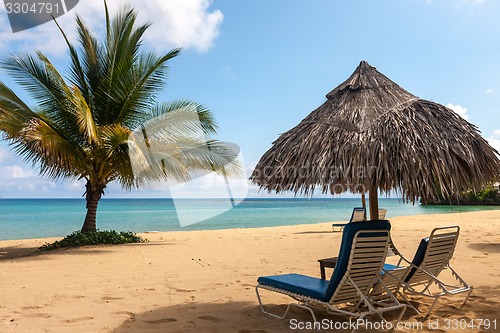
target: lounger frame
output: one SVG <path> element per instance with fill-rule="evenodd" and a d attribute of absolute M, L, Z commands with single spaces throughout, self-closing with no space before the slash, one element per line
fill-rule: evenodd
<path fill-rule="evenodd" d="M 360 207 L 358 208 L 354 208 L 349 223 L 354 222 L 358 222 L 365 221 L 366 219 L 366 212 L 365 208 Z M 332 226 L 332 230 L 335 231 L 335 228 L 339 227 L 339 231 L 342 231 L 343 229 L 347 224 L 348 223 L 333 223 Z M 379 208 L 379 220 L 384 220 L 386 217 L 387 209 L 385 209 L 381 208 L 380 210 Z"/>
<path fill-rule="evenodd" d="M 325 308 L 327 313 L 335 315 L 346 315 L 361 319 L 369 315 L 376 314 L 384 321 L 383 313 L 390 311 L 401 310 L 394 326 L 400 321 L 406 309 L 406 305 L 400 303 L 381 279 L 380 275 L 386 256 L 390 238 L 389 231 L 381 230 L 359 230 L 354 237 L 346 272 L 330 300 L 327 302 L 270 286 L 259 284 L 255 288 L 261 311 L 266 314 L 281 319 L 285 318 L 290 308 L 294 306 L 308 310 L 316 323 L 318 321 L 312 307 L 320 307 Z M 295 299 L 298 303 L 289 303 L 283 315 L 272 313 L 265 308 L 262 302 L 259 289 L 263 289 L 283 294 Z M 371 299 L 370 295 L 375 284 L 384 288 L 387 298 L 382 301 Z M 377 236 L 366 236 L 371 233 L 376 233 Z M 379 236 L 386 231 L 387 236 Z"/>
<path fill-rule="evenodd" d="M 366 216 L 366 212 L 365 208 L 359 207 L 355 207 L 357 208 L 354 208 L 350 218 L 349 223 L 353 222 L 357 222 L 364 221 Z M 333 223 L 332 225 L 332 229 L 334 232 L 337 226 L 341 232 L 343 229 L 347 224 L 348 223 Z"/>
<path fill-rule="evenodd" d="M 423 320 L 427 319 L 435 307 L 438 301 L 442 296 L 466 293 L 466 297 L 461 305 L 463 307 L 467 302 L 473 290 L 473 286 L 467 284 L 463 278 L 454 270 L 450 264 L 457 242 L 460 230 L 459 226 L 448 226 L 434 229 L 429 237 L 427 248 L 421 264 L 417 266 L 402 256 L 396 248 L 391 239 L 390 250 L 400 257 L 397 267 L 402 264 L 409 265 L 402 268 L 398 269 L 398 274 L 394 274 L 394 270 L 384 270 L 384 281 L 387 285 L 389 280 L 395 281 L 393 286 L 393 294 L 402 296 L 405 301 L 415 312 L 420 313 L 407 299 L 403 294 L 417 295 L 432 298 L 433 302 Z M 446 283 L 437 277 L 442 273 L 448 270 L 457 283 L 454 284 Z M 433 285 L 438 287 L 439 292 L 434 292 L 430 290 Z M 407 277 L 411 274 L 410 278 Z"/>

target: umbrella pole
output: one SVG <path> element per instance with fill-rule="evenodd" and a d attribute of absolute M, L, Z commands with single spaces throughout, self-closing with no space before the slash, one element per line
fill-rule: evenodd
<path fill-rule="evenodd" d="M 362 207 L 363 207 L 365 211 L 364 216 L 364 220 L 367 220 L 366 207 L 366 195 L 364 191 L 362 194 Z"/>
<path fill-rule="evenodd" d="M 370 219 L 373 220 L 378 220 L 379 217 L 378 212 L 378 193 L 377 188 L 378 187 L 374 186 L 369 190 L 369 197 L 370 215 Z"/>

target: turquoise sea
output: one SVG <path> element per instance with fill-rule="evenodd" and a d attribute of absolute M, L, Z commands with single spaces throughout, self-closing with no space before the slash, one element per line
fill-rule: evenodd
<path fill-rule="evenodd" d="M 348 220 L 353 208 L 360 206 L 360 199 L 352 198 L 324 198 L 318 199 L 289 198 L 285 199 L 246 199 L 229 211 L 202 222 L 185 227 L 180 226 L 174 203 L 171 199 L 102 199 L 98 208 L 97 227 L 102 230 L 112 229 L 122 231 L 144 232 L 151 231 L 208 230 L 234 228 L 251 228 L 258 227 L 301 224 Z M 0 240 L 63 236 L 81 228 L 86 212 L 84 199 L 0 199 Z M 473 211 L 491 209 L 500 209 L 500 207 L 466 206 L 426 206 L 406 204 L 397 199 L 380 199 L 379 206 L 388 210 L 387 218 L 405 215 L 430 214 Z M 218 206 L 227 205 L 227 200 L 206 199 L 188 201 L 189 210 L 202 214 Z"/>

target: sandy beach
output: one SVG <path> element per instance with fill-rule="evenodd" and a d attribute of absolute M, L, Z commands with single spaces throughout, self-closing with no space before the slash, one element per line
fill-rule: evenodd
<path fill-rule="evenodd" d="M 332 233 L 330 223 L 319 224 L 250 229 L 156 233 L 143 234 L 150 242 L 142 244 L 89 247 L 43 253 L 37 251 L 38 247 L 53 239 L 38 239 L 7 241 L 0 241 L 0 332 L 225 332 L 256 333 L 292 331 L 289 320 L 310 321 L 310 316 L 306 311 L 295 310 L 284 320 L 268 317 L 260 312 L 254 290 L 258 276 L 293 272 L 319 277 L 318 259 L 337 255 L 342 233 Z M 413 216 L 392 218 L 392 235 L 400 251 L 407 257 L 412 258 L 421 238 L 427 236 L 434 227 L 459 224 L 462 232 L 451 264 L 475 289 L 465 308 L 460 308 L 462 295 L 441 300 L 430 319 L 440 324 L 438 330 L 425 326 L 423 331 L 436 332 L 457 331 L 445 328 L 445 320 L 464 320 L 496 319 L 498 332 L 500 325 L 500 210 L 469 213 Z M 283 310 L 288 298 L 267 293 L 265 299 L 272 309 Z M 410 298 L 420 309 L 425 310 L 430 304 L 428 299 Z M 323 311 L 317 311 L 319 319 L 329 318 L 344 322 L 347 318 L 327 316 Z M 408 323 L 416 322 L 416 316 L 409 310 L 403 320 Z M 466 328 L 463 332 L 496 332 L 492 329 Z M 399 331 L 418 332 L 423 330 L 409 328 Z"/>

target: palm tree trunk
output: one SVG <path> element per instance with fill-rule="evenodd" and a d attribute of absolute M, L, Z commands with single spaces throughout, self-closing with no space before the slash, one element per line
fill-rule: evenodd
<path fill-rule="evenodd" d="M 89 232 L 96 231 L 96 215 L 97 211 L 98 203 L 103 193 L 104 187 L 103 185 L 94 186 L 87 180 L 86 189 L 86 203 L 87 213 L 82 227 L 81 232 Z"/>

